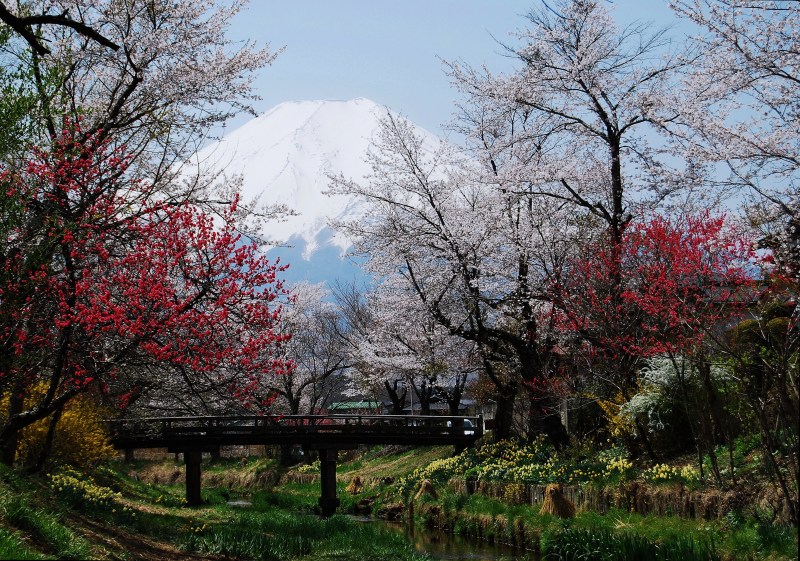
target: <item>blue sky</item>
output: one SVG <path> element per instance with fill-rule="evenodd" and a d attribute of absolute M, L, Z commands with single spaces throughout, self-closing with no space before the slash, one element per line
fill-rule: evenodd
<path fill-rule="evenodd" d="M 510 33 L 525 25 L 523 16 L 540 0 L 251 0 L 251 5 L 233 21 L 230 35 L 235 39 L 252 39 L 262 45 L 269 41 L 273 48 L 285 46 L 285 52 L 256 78 L 255 90 L 263 99 L 255 104 L 257 111 L 264 112 L 279 103 L 292 100 L 369 98 L 402 113 L 411 120 L 437 134 L 443 134 L 442 125 L 450 119 L 457 95 L 445 73 L 440 59 L 464 61 L 472 65 L 486 64 L 494 71 L 511 69 L 513 62 L 502 54 L 502 48 L 496 41 L 511 41 Z M 675 20 L 664 0 L 614 0 L 615 16 L 623 24 L 638 19 L 652 22 L 658 26 L 674 24 Z M 228 123 L 228 130 L 238 127 L 250 117 L 242 116 Z"/>

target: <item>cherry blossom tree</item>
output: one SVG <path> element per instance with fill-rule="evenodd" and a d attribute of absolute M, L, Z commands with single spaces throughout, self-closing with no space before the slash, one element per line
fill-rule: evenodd
<path fill-rule="evenodd" d="M 45 25 L 69 27 L 89 39 L 93 40 L 113 50 L 119 50 L 120 46 L 110 41 L 92 28 L 80 21 L 73 19 L 65 12 L 60 14 L 16 15 L 10 11 L 4 2 L 0 2 L 0 20 L 21 36 L 35 53 L 42 56 L 50 53 L 50 49 L 44 44 L 41 38 L 33 31 L 32 27 Z"/>
<path fill-rule="evenodd" d="M 265 379 L 265 390 L 276 395 L 278 399 L 275 409 L 290 414 L 319 414 L 319 410 L 329 402 L 334 392 L 341 389 L 342 381 L 340 374 L 352 366 L 352 359 L 346 351 L 346 345 L 342 335 L 346 328 L 334 302 L 330 301 L 330 294 L 324 286 L 302 283 L 293 287 L 294 298 L 284 311 L 282 330 L 292 337 L 284 347 L 286 359 L 295 366 L 292 370 L 281 376 Z"/>
<path fill-rule="evenodd" d="M 561 220 L 568 225 L 570 218 L 550 199 L 482 183 L 469 161 L 446 146 L 427 146 L 406 121 L 388 114 L 372 157 L 374 173 L 365 184 L 338 178 L 334 183 L 335 190 L 359 196 L 371 207 L 364 221 L 340 225 L 357 239 L 357 249 L 368 258 L 367 267 L 383 278 L 399 275 L 419 302 L 426 315 L 452 335 L 476 343 L 487 375 L 497 387 L 498 414 L 495 435 L 501 439 L 510 435 L 513 406 L 523 382 L 550 376 L 553 352 L 557 345 L 549 303 L 539 299 L 548 278 L 556 272 L 571 241 L 569 228 L 559 230 L 559 236 L 553 236 L 553 225 Z M 546 427 L 554 440 L 564 442 L 563 428 L 558 421 Z M 548 406 L 545 418 L 554 420 L 554 411 Z"/>
<path fill-rule="evenodd" d="M 521 66 L 507 75 L 496 75 L 487 68 L 472 68 L 456 62 L 446 64 L 456 87 L 466 96 L 454 126 L 463 133 L 488 172 L 503 189 L 542 195 L 572 205 L 576 212 L 589 213 L 609 230 L 611 240 L 618 241 L 629 221 L 647 208 L 662 204 L 692 183 L 696 176 L 694 169 L 679 167 L 669 156 L 669 136 L 660 134 L 665 124 L 678 116 L 674 108 L 663 104 L 685 61 L 677 53 L 664 30 L 651 31 L 647 24 L 635 23 L 620 29 L 605 4 L 595 0 L 563 0 L 545 3 L 527 16 L 528 27 L 513 35 L 518 45 L 505 46 L 510 57 L 519 61 Z"/>
<path fill-rule="evenodd" d="M 457 416 L 468 377 L 480 369 L 475 343 L 453 335 L 430 317 L 416 295 L 402 278 L 388 279 L 366 298 L 371 320 L 370 329 L 362 334 L 352 352 L 357 358 L 360 387 L 385 389 L 394 405 L 396 414 L 402 414 L 409 388 L 414 394 L 414 403 L 422 415 L 431 415 L 431 405 L 437 402 L 446 402 L 450 414 Z"/>
<path fill-rule="evenodd" d="M 687 139 L 690 157 L 697 161 L 723 166 L 727 170 L 707 179 L 735 192 L 739 200 L 748 201 L 750 218 L 762 232 L 764 245 L 772 249 L 780 266 L 797 280 L 800 268 L 800 137 L 797 126 L 800 115 L 800 6 L 796 2 L 770 1 L 757 3 L 741 0 L 675 0 L 670 3 L 677 14 L 699 26 L 701 32 L 691 39 L 696 53 L 680 91 L 681 118 L 670 124 L 670 128 Z"/>
<path fill-rule="evenodd" d="M 224 35 L 232 19 L 246 4 L 245 0 L 224 1 L 138 0 L 120 3 L 114 0 L 32 0 L 14 5 L 3 4 L 4 21 L 17 21 L 16 30 L 24 34 L 11 45 L 17 67 L 29 73 L 35 86 L 46 137 L 57 141 L 65 116 L 73 121 L 81 117 L 85 130 L 124 148 L 137 177 L 146 177 L 164 193 L 178 201 L 205 202 L 213 212 L 230 206 L 236 191 L 236 184 L 215 185 L 215 176 L 180 165 L 201 143 L 212 125 L 219 124 L 241 110 L 252 111 L 249 104 L 255 97 L 250 88 L 253 73 L 272 63 L 276 53 L 248 42 L 236 43 Z M 255 209 L 237 206 L 241 216 Z M 35 39 L 25 34 L 26 30 L 34 34 Z"/>
<path fill-rule="evenodd" d="M 50 149 L 37 149 L 25 170 L 0 170 L 5 228 L 0 266 L 0 387 L 11 396 L 0 432 L 4 463 L 13 463 L 17 436 L 23 428 L 58 411 L 77 394 L 91 390 L 109 394 L 123 407 L 142 390 L 158 391 L 159 378 L 149 378 L 141 388 L 132 383 L 126 365 L 163 364 L 168 374 L 216 376 L 237 401 L 254 406 L 263 405 L 256 392 L 264 378 L 291 369 L 279 347 L 289 336 L 279 331 L 280 300 L 287 295 L 278 276 L 281 268 L 271 263 L 236 233 L 235 205 L 218 221 L 195 206 L 165 200 L 153 185 L 130 176 L 130 159 L 122 150 L 112 147 L 102 133 L 90 134 L 78 123 L 63 130 Z M 33 400 L 26 389 L 43 382 L 48 389 L 39 399 Z"/>

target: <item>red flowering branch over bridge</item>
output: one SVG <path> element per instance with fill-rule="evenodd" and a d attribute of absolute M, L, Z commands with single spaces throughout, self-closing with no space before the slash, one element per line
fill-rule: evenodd
<path fill-rule="evenodd" d="M 49 150 L 36 149 L 25 170 L 0 170 L 3 246 L 0 267 L 0 387 L 12 394 L 12 403 L 0 432 L 5 461 L 12 460 L 16 436 L 22 428 L 55 412 L 77 393 L 90 389 L 116 395 L 122 407 L 145 388 L 155 392 L 165 380 L 158 378 L 177 371 L 186 379 L 199 375 L 215 377 L 240 401 L 251 406 L 265 404 L 259 380 L 291 369 L 279 349 L 288 336 L 280 331 L 281 301 L 290 297 L 278 277 L 284 267 L 271 263 L 237 232 L 236 202 L 215 217 L 184 200 L 176 201 L 129 174 L 124 149 L 116 149 L 81 131 L 78 123 L 65 129 Z M 128 365 L 162 365 L 161 374 L 127 376 Z M 28 401 L 27 389 L 41 381 L 49 388 L 40 401 Z"/>

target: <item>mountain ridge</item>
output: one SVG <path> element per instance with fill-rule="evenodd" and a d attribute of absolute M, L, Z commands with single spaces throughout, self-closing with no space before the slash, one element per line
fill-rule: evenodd
<path fill-rule="evenodd" d="M 285 205 L 298 214 L 283 219 L 267 222 L 259 233 L 264 239 L 274 242 L 268 252 L 271 257 L 279 256 L 295 270 L 290 276 L 323 276 L 318 268 L 339 269 L 330 250 L 335 250 L 338 259 L 343 260 L 352 244 L 350 239 L 329 227 L 330 220 L 348 220 L 358 218 L 363 212 L 363 205 L 353 197 L 327 194 L 331 173 L 358 181 L 363 180 L 373 171 L 366 158 L 368 151 L 379 131 L 381 120 L 388 112 L 396 117 L 397 112 L 366 98 L 361 97 L 349 100 L 315 100 L 282 102 L 197 152 L 196 157 L 201 166 L 228 176 L 242 176 L 241 192 L 243 204 L 255 201 L 260 205 Z M 434 144 L 442 141 L 437 136 L 415 125 L 415 130 L 427 141 Z M 307 270 L 303 275 L 297 269 Z"/>

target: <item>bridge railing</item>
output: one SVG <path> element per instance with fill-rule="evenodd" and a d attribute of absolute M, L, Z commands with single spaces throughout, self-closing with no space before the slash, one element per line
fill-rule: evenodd
<path fill-rule="evenodd" d="M 479 436 L 483 434 L 483 417 L 458 416 L 354 415 L 307 415 L 261 416 L 245 416 L 152 417 L 146 418 L 131 418 L 108 421 L 112 439 L 120 437 L 134 437 L 143 439 L 168 436 L 218 436 L 242 434 L 348 434 L 391 434 L 395 433 L 428 435 Z"/>

